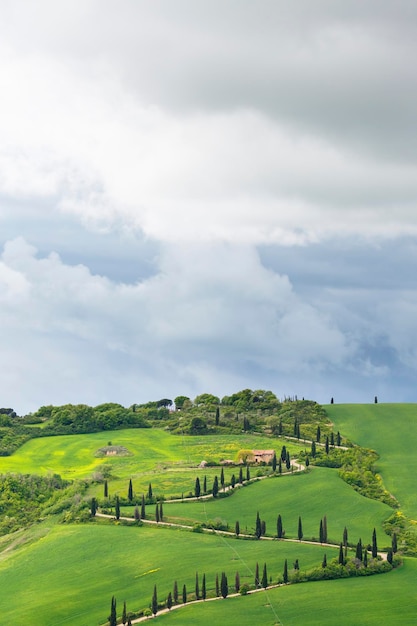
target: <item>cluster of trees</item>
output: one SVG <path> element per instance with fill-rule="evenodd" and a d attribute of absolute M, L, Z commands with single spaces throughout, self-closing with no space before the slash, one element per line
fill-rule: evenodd
<path fill-rule="evenodd" d="M 43 406 L 36 412 L 35 416 L 47 422 L 43 431 L 43 435 L 56 434 L 88 433 L 125 428 L 139 428 L 148 427 L 147 416 L 146 411 L 136 411 L 133 407 L 128 409 L 117 403 L 106 403 L 93 407 L 83 404 L 75 405 L 69 404 L 61 406 Z"/>

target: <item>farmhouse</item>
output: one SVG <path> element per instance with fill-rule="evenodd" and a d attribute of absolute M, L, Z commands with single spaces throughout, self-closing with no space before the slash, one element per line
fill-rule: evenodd
<path fill-rule="evenodd" d="M 268 450 L 253 450 L 254 460 L 255 463 L 268 463 L 272 461 L 275 452 L 272 448 Z"/>

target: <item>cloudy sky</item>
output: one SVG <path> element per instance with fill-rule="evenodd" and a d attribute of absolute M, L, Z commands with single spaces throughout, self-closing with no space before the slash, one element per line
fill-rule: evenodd
<path fill-rule="evenodd" d="M 2 0 L 0 26 L 0 327 L 2 354 L 0 405 L 13 407 L 22 414 L 45 404 L 119 402 L 123 404 L 208 392 L 223 396 L 246 387 L 272 389 L 279 397 L 296 394 L 323 402 L 370 401 L 417 401 L 417 67 L 417 2 L 411 0 L 129 0 Z"/>

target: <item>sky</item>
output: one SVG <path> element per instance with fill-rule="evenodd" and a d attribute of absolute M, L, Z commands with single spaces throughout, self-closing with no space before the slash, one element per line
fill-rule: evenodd
<path fill-rule="evenodd" d="M 323 402 L 385 402 L 417 402 L 417 69 L 417 3 L 413 0 L 208 0 L 3 0 L 0 26 L 0 336 L 2 351 L 0 405 L 24 414 L 47 404 L 119 402 L 124 405 L 208 392 L 223 397 L 244 388 L 272 390 L 279 398 L 298 396 Z"/>

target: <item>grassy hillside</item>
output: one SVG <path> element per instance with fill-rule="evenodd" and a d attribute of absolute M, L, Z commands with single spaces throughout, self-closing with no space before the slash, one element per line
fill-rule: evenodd
<path fill-rule="evenodd" d="M 325 407 L 330 418 L 338 429 L 355 442 L 363 446 L 375 449 L 381 455 L 378 464 L 378 469 L 388 490 L 397 498 L 405 514 L 417 520 L 417 500 L 415 496 L 415 478 L 417 471 L 417 404 L 396 404 L 340 405 L 334 404 Z"/>
<path fill-rule="evenodd" d="M 245 541 L 158 528 L 92 524 L 81 526 L 57 526 L 41 539 L 0 561 L 0 609 L 4 622 L 41 626 L 92 626 L 105 623 L 113 593 L 121 604 L 125 599 L 130 610 L 146 608 L 151 598 L 154 584 L 158 586 L 159 598 L 165 598 L 176 580 L 181 591 L 183 583 L 191 593 L 195 587 L 195 572 L 206 573 L 208 590 L 214 590 L 216 573 L 226 572 L 232 585 L 236 571 L 240 572 L 241 582 L 253 582 L 256 562 L 268 564 L 268 574 L 276 580 L 283 570 L 284 559 L 288 559 L 290 567 L 297 557 L 302 568 L 319 565 L 325 551 L 329 558 L 336 556 L 336 550 L 287 542 Z"/>

